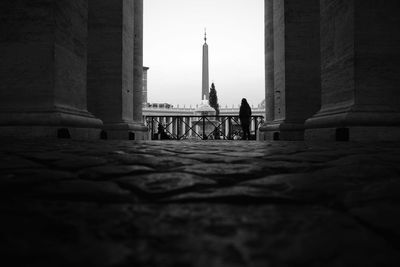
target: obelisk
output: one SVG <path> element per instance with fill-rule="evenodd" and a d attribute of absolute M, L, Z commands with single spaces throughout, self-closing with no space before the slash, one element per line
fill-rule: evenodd
<path fill-rule="evenodd" d="M 207 101 L 209 98 L 209 75 L 208 56 L 208 46 L 206 42 L 207 40 L 206 30 L 205 32 L 204 40 L 205 42 L 203 46 L 203 54 L 202 73 L 202 93 L 201 98 L 203 101 L 204 97 Z"/>

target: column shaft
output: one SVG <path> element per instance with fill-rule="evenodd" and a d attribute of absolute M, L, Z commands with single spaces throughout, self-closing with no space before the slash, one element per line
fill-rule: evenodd
<path fill-rule="evenodd" d="M 130 139 L 134 136 L 135 139 L 145 139 L 147 129 L 144 125 L 141 109 L 141 98 L 142 88 L 140 88 L 140 94 L 137 100 L 140 104 L 140 112 L 136 112 L 134 117 L 134 87 L 134 31 L 135 33 L 134 20 L 137 17 L 134 4 L 139 0 L 117 0 L 113 1 L 105 0 L 89 0 L 89 38 L 88 93 L 89 109 L 100 118 L 104 121 L 104 130 L 108 132 L 109 139 Z M 140 125 L 136 124 L 134 120 L 141 121 Z M 139 70 L 142 74 L 142 65 Z"/>
<path fill-rule="evenodd" d="M 142 119 L 143 91 L 143 0 L 134 0 L 134 39 L 133 62 L 134 66 L 133 73 L 134 73 L 133 78 L 133 120 L 137 123 L 143 123 Z"/>
<path fill-rule="evenodd" d="M 260 139 L 300 140 L 304 138 L 304 122 L 320 108 L 320 53 L 319 0 L 312 0 L 306 1 L 274 0 L 265 2 L 266 64 L 266 103 L 267 107 L 266 116 L 267 121 L 260 130 Z"/>
<path fill-rule="evenodd" d="M 87 111 L 86 89 L 87 45 L 87 19 L 88 5 L 87 0 L 65 1 L 48 0 L 36 2 L 27 0 L 18 1 L 1 1 L 0 6 L 1 29 L 0 36 L 1 63 L 0 68 L 0 134 L 24 137 L 33 137 L 37 136 L 56 137 L 58 128 L 68 128 L 71 138 L 100 138 L 99 134 L 102 123 Z"/>
<path fill-rule="evenodd" d="M 398 30 L 400 6 L 397 1 L 349 0 L 334 1 L 330 0 L 322 0 L 321 5 L 321 33 L 323 33 L 321 41 L 322 61 L 322 106 L 320 111 L 307 121 L 306 138 L 310 140 L 320 139 L 325 140 L 350 140 L 354 141 L 373 140 L 383 140 L 388 141 L 400 139 L 400 96 L 399 89 L 400 81 L 399 77 L 400 69 L 398 62 L 400 61 L 400 35 Z"/>
<path fill-rule="evenodd" d="M 273 13 L 273 0 L 265 0 L 265 81 L 266 79 L 265 88 L 265 103 L 266 113 L 265 118 L 266 122 L 270 122 L 274 120 L 274 46 Z"/>

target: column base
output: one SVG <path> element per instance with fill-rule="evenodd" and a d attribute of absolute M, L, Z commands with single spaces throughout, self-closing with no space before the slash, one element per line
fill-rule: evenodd
<path fill-rule="evenodd" d="M 277 140 L 288 141 L 299 141 L 304 140 L 304 125 L 302 124 L 289 123 L 282 121 L 277 121 L 273 122 L 266 122 L 260 127 L 257 140 L 262 141 L 268 141 L 272 140 L 279 141 Z"/>
<path fill-rule="evenodd" d="M 100 139 L 101 128 L 103 124 L 101 120 L 97 119 L 93 115 L 86 111 L 77 110 L 65 108 L 55 108 L 52 110 L 44 110 L 21 111 L 17 112 L 13 111 L 0 111 L 0 137 L 9 137 L 25 139 L 32 138 L 38 138 L 42 137 L 49 138 L 60 138 L 83 139 Z"/>
<path fill-rule="evenodd" d="M 305 122 L 305 139 L 308 141 L 400 141 L 400 112 L 391 110 L 383 110 L 375 109 L 372 107 L 361 107 L 353 106 L 351 107 L 322 110 Z"/>
<path fill-rule="evenodd" d="M 389 142 L 400 141 L 400 127 L 374 127 L 370 126 L 366 127 L 356 126 L 351 127 L 335 128 L 330 128 L 308 129 L 305 132 L 305 140 L 310 142 L 315 141 L 344 141 L 367 142 L 380 141 Z"/>
<path fill-rule="evenodd" d="M 118 123 L 110 123 L 104 124 L 103 131 L 103 138 L 113 140 L 149 140 L 149 132 L 147 127 L 143 123 L 123 122 Z"/>

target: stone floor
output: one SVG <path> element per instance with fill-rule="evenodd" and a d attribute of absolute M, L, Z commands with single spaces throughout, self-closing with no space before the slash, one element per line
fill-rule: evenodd
<path fill-rule="evenodd" d="M 161 141 L 149 142 L 107 141 L 85 142 L 62 140 L 9 141 L 0 141 L 0 239 L 3 247 L 0 251 L 2 266 L 267 266 L 400 266 L 400 144 L 355 144 L 347 143 L 306 145 L 300 142 L 187 142 Z"/>

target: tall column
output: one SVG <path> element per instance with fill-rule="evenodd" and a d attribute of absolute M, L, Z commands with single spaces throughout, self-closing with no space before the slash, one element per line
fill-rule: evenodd
<path fill-rule="evenodd" d="M 224 121 L 223 127 L 224 129 L 224 135 L 227 136 L 229 129 L 228 130 L 228 125 L 227 121 Z"/>
<path fill-rule="evenodd" d="M 133 101 L 136 91 L 133 91 L 134 85 L 134 19 L 137 15 L 135 11 L 134 4 L 138 0 L 117 0 L 113 1 L 105 0 L 89 0 L 89 32 L 88 75 L 88 96 L 89 110 L 104 121 L 104 129 L 107 133 L 108 138 L 113 139 L 144 139 L 147 135 L 144 134 L 145 128 L 143 123 L 138 127 L 134 120 L 143 120 L 141 112 L 134 117 L 133 107 L 134 105 Z M 141 110 L 141 98 L 142 88 L 140 88 L 140 92 L 139 101 Z M 140 69 L 142 72 L 142 65 Z"/>
<path fill-rule="evenodd" d="M 257 138 L 262 140 L 266 139 L 265 133 L 268 129 L 267 126 L 273 122 L 274 118 L 274 55 L 274 30 L 273 25 L 273 0 L 264 0 L 264 19 L 265 23 L 264 28 L 264 36 L 265 40 L 264 44 L 265 60 L 265 122 L 262 126 L 260 130 L 259 135 Z"/>
<path fill-rule="evenodd" d="M 192 135 L 192 130 L 190 130 L 190 129 L 192 125 L 192 123 L 191 125 L 192 121 L 190 117 L 188 118 L 187 119 L 188 126 L 187 126 L 189 130 L 187 134 L 188 137 L 190 138 Z"/>
<path fill-rule="evenodd" d="M 265 117 L 267 122 L 273 121 L 274 117 L 274 40 L 273 35 L 274 37 L 273 20 L 273 0 L 265 0 L 265 78 L 266 82 L 265 85 L 266 89 L 265 100 L 266 113 Z"/>
<path fill-rule="evenodd" d="M 322 83 L 322 105 L 320 111 L 307 121 L 306 140 L 345 140 L 356 141 L 383 140 L 387 141 L 400 140 L 400 65 L 400 34 L 398 29 L 400 8 L 398 1 L 390 0 L 386 1 L 360 0 L 321 0 L 321 19 Z"/>
<path fill-rule="evenodd" d="M 319 0 L 300 1 L 282 0 L 268 0 L 265 2 L 266 48 L 266 102 L 267 108 L 266 119 L 271 121 L 267 121 L 260 130 L 260 139 L 298 140 L 304 139 L 304 122 L 320 108 L 320 55 Z M 273 93 L 270 88 L 274 88 Z"/>
<path fill-rule="evenodd" d="M 143 67 L 143 75 L 142 98 L 142 103 L 144 104 L 148 102 L 148 96 L 147 79 L 147 75 L 149 68 L 150 67 Z M 135 76 L 135 72 L 134 70 L 134 74 Z"/>
<path fill-rule="evenodd" d="M 137 131 L 146 131 L 146 129 L 142 129 L 143 125 L 142 113 L 143 104 L 142 100 L 143 86 L 143 30 L 143 0 L 134 0 L 134 41 L 133 62 L 134 66 L 133 89 L 133 119 L 135 123 Z"/>
<path fill-rule="evenodd" d="M 86 91 L 87 41 L 87 0 L 65 1 L 54 0 L 40 1 L 21 0 L 19 1 L 0 1 L 0 82 L 0 136 L 28 137 L 68 137 L 80 139 L 93 138 L 100 138 L 102 122 L 87 111 Z"/>
<path fill-rule="evenodd" d="M 204 40 L 205 42 L 203 46 L 202 73 L 202 91 L 201 100 L 203 100 L 205 96 L 206 101 L 207 100 L 209 99 L 209 73 L 208 50 L 208 46 L 206 42 L 207 41 L 206 32 L 205 34 Z"/>

